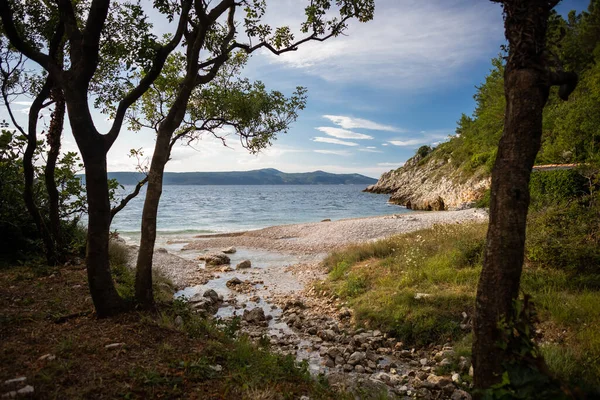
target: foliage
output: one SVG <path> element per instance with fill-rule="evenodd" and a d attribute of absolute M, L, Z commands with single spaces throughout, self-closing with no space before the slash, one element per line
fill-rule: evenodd
<path fill-rule="evenodd" d="M 565 170 L 537 171 L 531 174 L 530 187 L 531 203 L 536 207 L 540 207 L 549 204 L 556 204 L 563 203 L 576 197 L 580 197 L 584 195 L 589 191 L 588 182 L 577 170 L 569 169 Z"/>
<path fill-rule="evenodd" d="M 3 130 L 0 140 L 0 227 L 6 238 L 0 244 L 2 258 L 15 259 L 25 259 L 41 255 L 42 247 L 38 232 L 25 205 L 23 197 L 24 186 L 23 163 L 23 154 L 26 144 L 26 139 L 21 135 L 9 130 Z M 81 243 L 81 232 L 78 224 L 82 214 L 86 209 L 86 204 L 84 188 L 76 174 L 81 165 L 79 159 L 75 153 L 68 152 L 59 159 L 55 172 L 55 179 L 59 194 L 59 208 L 65 244 L 65 252 L 81 255 L 81 248 L 85 246 L 85 242 Z M 37 162 L 35 167 L 34 200 L 41 211 L 41 215 L 45 224 L 49 224 L 48 215 L 48 199 L 46 190 L 44 186 L 44 170 Z M 43 142 L 39 142 L 38 148 L 34 156 L 34 161 L 42 158 Z"/>
<path fill-rule="evenodd" d="M 420 158 L 425 158 L 432 150 L 432 148 L 430 146 L 424 145 L 420 147 L 419 147 L 416 153 Z"/>
<path fill-rule="evenodd" d="M 504 366 L 502 381 L 486 390 L 481 397 L 484 400 L 504 400 L 521 399 L 525 400 L 562 399 L 569 399 L 568 395 L 562 391 L 559 384 L 549 373 L 538 346 L 535 341 L 535 329 L 534 325 L 537 321 L 537 316 L 535 308 L 528 295 L 514 301 L 513 314 L 509 320 L 503 319 L 498 322 L 500 333 L 497 345 L 509 354 Z"/>

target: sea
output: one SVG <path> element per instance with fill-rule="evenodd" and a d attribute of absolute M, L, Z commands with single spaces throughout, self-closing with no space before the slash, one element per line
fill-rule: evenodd
<path fill-rule="evenodd" d="M 234 232 L 258 229 L 276 225 L 316 222 L 326 219 L 334 220 L 401 213 L 410 211 L 403 207 L 388 203 L 389 196 L 361 192 L 365 185 L 164 185 L 158 214 L 157 235 L 183 235 Z M 115 216 L 111 228 L 124 236 L 134 238 L 139 235 L 142 211 L 145 194 L 145 189 Z M 122 194 L 127 194 L 133 191 L 133 186 L 125 186 Z"/>

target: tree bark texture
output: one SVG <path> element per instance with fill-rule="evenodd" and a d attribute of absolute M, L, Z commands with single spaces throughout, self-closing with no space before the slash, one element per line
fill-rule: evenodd
<path fill-rule="evenodd" d="M 550 83 L 544 59 L 545 39 L 549 13 L 552 7 L 547 0 L 507 0 L 502 2 L 504 7 L 506 36 L 509 42 L 509 54 L 505 71 L 505 88 L 506 104 L 504 131 L 500 141 L 496 160 L 492 173 L 490 216 L 483 267 L 477 291 L 473 351 L 474 381 L 476 389 L 485 389 L 500 381 L 507 354 L 498 345 L 499 338 L 498 321 L 503 318 L 510 320 L 514 301 L 518 295 L 523 263 L 527 216 L 530 199 L 529 192 L 529 182 L 532 168 L 541 143 L 542 129 L 542 112 L 548 98 Z"/>
<path fill-rule="evenodd" d="M 55 265 L 57 261 L 56 258 L 56 250 L 49 230 L 35 202 L 34 195 L 34 188 L 35 168 L 33 164 L 33 159 L 37 146 L 37 125 L 40 111 L 43 106 L 43 102 L 49 97 L 52 84 L 49 78 L 45 83 L 40 92 L 33 101 L 29 114 L 27 134 L 27 145 L 23 157 L 24 179 L 24 189 L 23 196 L 26 207 L 35 224 L 38 231 L 43 241 L 46 258 L 49 265 Z"/>
<path fill-rule="evenodd" d="M 110 270 L 108 246 L 111 217 L 111 210 L 109 194 L 106 156 L 108 149 L 106 145 L 104 136 L 100 135 L 94 127 L 87 105 L 87 89 L 74 84 L 64 92 L 69 119 L 73 134 L 81 153 L 85 168 L 87 201 L 88 205 L 88 223 L 86 257 L 86 263 L 89 288 L 96 312 L 99 318 L 113 315 L 123 310 L 124 304 L 115 287 Z"/>
<path fill-rule="evenodd" d="M 47 135 L 47 140 L 50 148 L 48 152 L 47 161 L 45 168 L 45 184 L 49 199 L 49 208 L 50 230 L 55 244 L 56 254 L 58 261 L 64 261 L 64 245 L 61 232 L 61 224 L 59 208 L 59 193 L 56 186 L 55 175 L 55 170 L 58 157 L 60 153 L 61 141 L 61 137 L 64 125 L 64 118 L 66 110 L 64 98 L 62 92 L 59 88 L 54 88 L 51 93 L 52 98 L 54 101 L 54 109 Z"/>

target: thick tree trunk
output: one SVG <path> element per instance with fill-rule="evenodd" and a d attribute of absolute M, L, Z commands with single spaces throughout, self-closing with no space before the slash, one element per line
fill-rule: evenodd
<path fill-rule="evenodd" d="M 64 245 L 61 233 L 61 225 L 59 207 L 59 193 L 56 186 L 55 177 L 55 170 L 58 157 L 60 152 L 62 131 L 63 131 L 65 111 L 65 104 L 61 89 L 56 88 L 52 90 L 52 97 L 55 103 L 55 107 L 51 118 L 51 122 L 48 130 L 47 139 L 50 147 L 45 168 L 45 184 L 49 199 L 49 207 L 50 229 L 55 245 L 57 260 L 64 261 Z"/>
<path fill-rule="evenodd" d="M 141 236 L 140 245 L 137 262 L 135 288 L 137 303 L 143 307 L 149 307 L 153 306 L 152 270 L 153 254 L 156 237 L 157 216 L 160 199 L 162 191 L 164 168 L 169 158 L 169 148 L 172 132 L 160 129 L 158 133 L 154 152 L 148 177 L 148 185 L 142 215 Z"/>
<path fill-rule="evenodd" d="M 518 295 L 524 255 L 526 224 L 529 202 L 529 181 L 532 168 L 541 142 L 543 109 L 547 100 L 550 86 L 543 57 L 548 16 L 550 8 L 546 0 L 516 0 L 504 2 L 506 35 L 509 41 L 510 50 L 505 73 L 505 86 L 506 106 L 504 131 L 499 144 L 496 162 L 492 174 L 490 217 L 483 267 L 477 292 L 473 350 L 474 380 L 476 389 L 485 389 L 500 381 L 507 355 L 498 345 L 499 338 L 498 323 L 503 317 L 510 321 L 514 301 Z"/>
<path fill-rule="evenodd" d="M 82 154 L 85 166 L 87 199 L 88 199 L 88 224 L 86 261 L 88 281 L 92 298 L 98 317 L 104 317 L 116 314 L 123 309 L 124 304 L 117 292 L 114 285 L 110 269 L 108 248 L 111 211 L 108 193 L 108 185 L 107 168 L 105 154 L 100 147 L 99 154 L 86 155 Z"/>
<path fill-rule="evenodd" d="M 65 88 L 63 92 L 65 97 L 69 119 L 73 134 L 81 153 L 85 168 L 87 202 L 88 206 L 88 221 L 86 261 L 89 288 L 96 312 L 98 317 L 105 317 L 117 314 L 124 309 L 125 304 L 117 292 L 111 275 L 108 252 L 111 211 L 109 196 L 106 155 L 109 150 L 104 137 L 97 132 L 87 106 L 87 90 L 80 83 L 71 82 L 72 87 Z"/>

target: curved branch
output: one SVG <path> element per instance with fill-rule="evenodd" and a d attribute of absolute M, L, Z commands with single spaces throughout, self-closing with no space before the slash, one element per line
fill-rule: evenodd
<path fill-rule="evenodd" d="M 137 183 L 134 189 L 135 190 L 123 199 L 121 201 L 118 206 L 111 209 L 111 222 L 115 215 L 119 212 L 134 198 L 138 195 L 142 187 L 146 184 L 148 180 L 148 176 L 147 176 Z"/>
<path fill-rule="evenodd" d="M 127 109 L 144 94 L 160 74 L 169 54 L 176 48 L 181 40 L 188 20 L 191 4 L 191 0 L 184 0 L 181 15 L 176 33 L 172 39 L 166 45 L 161 47 L 157 52 L 153 65 L 149 72 L 141 79 L 140 83 L 125 96 L 118 105 L 113 124 L 109 132 L 105 137 L 105 147 L 107 152 L 116 139 L 121 129 Z"/>

